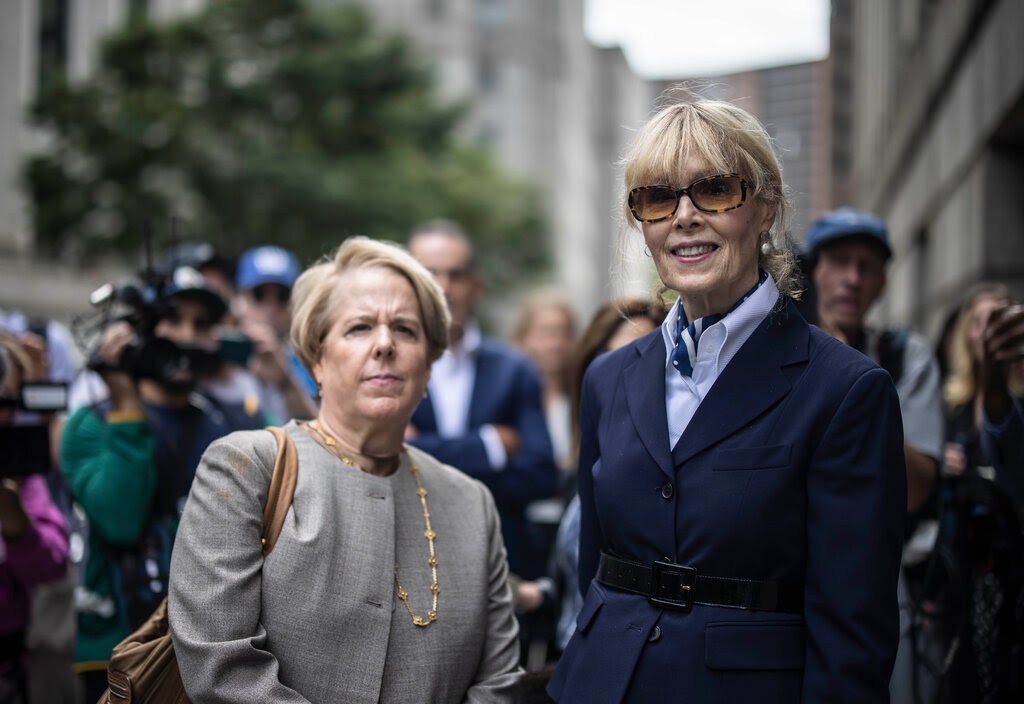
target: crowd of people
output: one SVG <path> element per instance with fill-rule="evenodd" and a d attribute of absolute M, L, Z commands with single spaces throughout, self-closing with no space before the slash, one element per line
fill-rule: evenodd
<path fill-rule="evenodd" d="M 1003 283 L 979 283 L 951 313 L 935 348 L 914 328 L 881 329 L 868 323 L 897 252 L 880 217 L 847 207 L 823 213 L 798 240 L 790 233 L 786 190 L 771 140 L 756 118 L 729 103 L 694 99 L 664 108 L 639 131 L 624 161 L 623 237 L 641 240 L 661 282 L 657 292 L 599 302 L 584 320 L 562 292 L 546 288 L 524 296 L 506 341 L 486 334 L 477 310 L 486 288 L 471 234 L 454 221 L 434 219 L 396 237 L 401 245 L 352 236 L 307 268 L 280 246 L 259 246 L 232 258 L 205 242 L 177 245 L 135 280 L 100 296 L 87 349 L 77 350 L 63 325 L 0 310 L 0 529 L 0 704 L 97 702 L 105 691 L 111 651 L 165 599 L 183 685 L 192 701 L 496 702 L 699 701 L 1002 702 L 1024 696 L 1024 534 L 1024 308 Z M 298 460 L 297 483 L 272 552 L 260 541 L 278 445 L 266 426 L 282 426 Z"/>

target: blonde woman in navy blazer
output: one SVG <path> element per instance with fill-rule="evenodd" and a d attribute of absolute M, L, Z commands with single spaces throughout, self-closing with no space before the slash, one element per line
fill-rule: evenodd
<path fill-rule="evenodd" d="M 901 416 L 890 376 L 865 357 L 806 323 L 795 308 L 794 260 L 785 232 L 786 206 L 780 168 L 765 130 L 752 115 L 725 102 L 696 101 L 666 107 L 641 130 L 624 166 L 628 219 L 638 225 L 664 286 L 680 295 L 660 329 L 594 361 L 587 373 L 582 396 L 579 483 L 581 506 L 580 586 L 585 598 L 575 632 L 547 689 L 557 702 L 888 702 L 887 686 L 898 640 L 896 589 L 906 498 Z"/>

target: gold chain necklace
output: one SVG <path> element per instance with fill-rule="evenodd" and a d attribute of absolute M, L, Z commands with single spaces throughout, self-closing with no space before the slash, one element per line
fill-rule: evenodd
<path fill-rule="evenodd" d="M 438 596 L 440 591 L 437 579 L 437 563 L 434 542 L 436 535 L 431 526 L 429 513 L 426 502 L 427 491 L 422 487 L 419 477 L 419 470 L 409 456 L 409 466 L 417 485 L 417 494 L 420 498 L 422 506 L 426 528 L 424 534 L 428 541 L 430 557 L 428 562 L 431 567 L 433 581 L 430 590 L 432 594 L 432 609 L 428 611 L 426 619 L 413 613 L 407 598 L 408 594 L 399 582 L 398 571 L 398 562 L 394 564 L 395 581 L 398 588 L 398 595 L 405 604 L 415 625 L 424 627 L 437 620 L 437 608 Z M 403 449 L 408 457 L 408 449 Z"/>
<path fill-rule="evenodd" d="M 355 464 L 353 460 L 342 453 L 335 439 L 322 428 L 317 419 L 313 419 L 306 424 L 308 427 L 313 429 L 318 435 L 324 446 L 344 463 L 349 466 L 364 471 L 362 468 Z"/>
<path fill-rule="evenodd" d="M 437 610 L 438 596 L 440 591 L 437 578 L 437 562 L 434 542 L 436 535 L 431 526 L 426 500 L 427 491 L 422 487 L 419 476 L 419 469 L 412 461 L 408 454 L 407 448 L 403 446 L 403 450 L 409 460 L 409 466 L 417 486 L 416 492 L 420 499 L 423 511 L 426 528 L 424 535 L 428 541 L 430 557 L 428 562 L 431 567 L 432 577 L 432 584 L 430 588 L 432 595 L 432 607 L 425 618 L 417 615 L 413 612 L 408 600 L 409 593 L 400 584 L 398 573 L 398 563 L 394 562 L 394 576 L 399 598 L 403 601 L 415 626 L 425 627 L 437 620 Z M 308 424 L 320 437 L 327 448 L 347 465 L 361 470 L 353 461 L 341 452 L 335 439 L 322 428 L 316 418 Z"/>

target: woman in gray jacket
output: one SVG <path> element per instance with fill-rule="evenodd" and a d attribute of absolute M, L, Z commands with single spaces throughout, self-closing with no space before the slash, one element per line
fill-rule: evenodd
<path fill-rule="evenodd" d="M 294 286 L 293 346 L 322 391 L 319 417 L 285 427 L 296 444 L 300 468 L 294 497 L 277 545 L 265 560 L 261 557 L 261 518 L 276 452 L 274 437 L 264 432 L 237 432 L 211 445 L 199 466 L 174 547 L 168 607 L 172 633 L 186 692 L 196 702 L 511 702 L 519 678 L 517 630 L 507 583 L 507 565 L 496 508 L 488 490 L 479 482 L 403 443 L 406 424 L 427 386 L 431 364 L 446 347 L 449 316 L 443 295 L 429 273 L 397 246 L 353 237 L 332 258 L 307 269 Z"/>

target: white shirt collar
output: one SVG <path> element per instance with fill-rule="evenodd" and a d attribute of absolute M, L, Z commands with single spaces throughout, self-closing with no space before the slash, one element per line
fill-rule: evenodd
<path fill-rule="evenodd" d="M 775 306 L 779 299 L 779 292 L 770 273 L 764 282 L 744 301 L 719 321 L 705 330 L 705 334 L 709 331 L 720 326 L 724 329 L 725 334 L 719 346 L 721 351 L 718 358 L 717 373 L 721 372 L 742 345 Z M 680 298 L 670 309 L 661 327 L 662 335 L 666 350 L 666 367 L 670 367 L 672 354 L 678 340 L 678 328 L 682 305 Z M 698 345 L 698 358 L 703 357 L 701 349 Z"/>
<path fill-rule="evenodd" d="M 703 399 L 711 389 L 724 369 L 761 323 L 772 311 L 779 299 L 779 292 L 770 274 L 765 282 L 752 294 L 721 320 L 703 331 L 698 347 L 692 376 L 681 375 L 672 364 L 671 359 L 674 350 L 681 305 L 678 301 L 671 309 L 662 325 L 662 333 L 665 346 L 665 368 L 666 410 L 670 448 L 674 447 L 690 422 Z"/>
<path fill-rule="evenodd" d="M 478 325 L 472 321 L 466 325 L 462 338 L 458 344 L 450 346 L 433 364 L 428 385 L 432 400 L 439 433 L 443 437 L 455 437 L 466 432 L 473 389 L 475 382 L 475 356 L 483 340 Z"/>
<path fill-rule="evenodd" d="M 459 342 L 448 347 L 442 356 L 450 355 L 461 361 L 473 356 L 480 346 L 482 342 L 482 335 L 478 323 L 474 320 L 469 320 L 464 328 L 463 335 Z"/>

